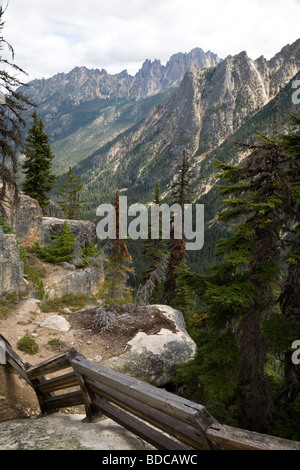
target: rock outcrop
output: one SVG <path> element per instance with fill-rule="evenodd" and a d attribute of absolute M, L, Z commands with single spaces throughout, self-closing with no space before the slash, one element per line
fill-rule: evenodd
<path fill-rule="evenodd" d="M 95 224 L 92 222 L 80 220 L 67 220 L 67 223 L 72 232 L 77 238 L 77 242 L 80 248 L 84 248 L 90 240 L 94 245 L 98 244 L 99 240 L 97 237 Z M 42 219 L 41 236 L 40 242 L 41 246 L 44 246 L 50 244 L 52 239 L 51 237 L 60 235 L 63 230 L 64 225 L 66 220 L 52 217 L 45 217 Z"/>
<path fill-rule="evenodd" d="M 21 193 L 18 204 L 15 208 L 9 198 L 5 202 L 5 222 L 13 228 L 15 235 L 5 235 L 1 229 L 0 236 L 0 292 L 19 292 L 26 289 L 26 281 L 23 277 L 24 266 L 20 259 L 19 245 L 27 249 L 31 249 L 36 242 L 43 246 L 50 244 L 53 236 L 61 235 L 66 220 L 53 217 L 44 217 L 41 209 L 37 201 Z M 96 232 L 96 226 L 92 222 L 77 220 L 67 220 L 69 226 L 76 239 L 72 264 L 63 265 L 49 270 L 45 292 L 49 299 L 59 298 L 67 294 L 78 294 L 91 295 L 96 293 L 104 277 L 101 259 L 96 259 L 97 263 L 92 263 L 84 269 L 75 269 L 82 261 L 81 252 L 90 240 L 96 246 L 99 242 Z M 55 203 L 50 206 L 50 213 L 61 215 Z"/>
<path fill-rule="evenodd" d="M 34 199 L 20 192 L 18 205 L 14 206 L 9 196 L 7 198 L 5 202 L 5 218 L 8 225 L 12 227 L 21 245 L 27 248 L 31 248 L 36 242 L 40 242 L 42 235 L 42 226 L 43 214 L 38 202 Z"/>
<path fill-rule="evenodd" d="M 16 236 L 13 234 L 5 234 L 0 226 L 0 295 L 5 292 L 8 293 L 24 291 L 26 288 L 26 282 L 23 277 L 23 272 L 24 266 L 22 262 L 21 263 L 19 248 Z"/>
<path fill-rule="evenodd" d="M 153 450 L 152 446 L 113 421 L 109 419 L 105 418 L 93 423 L 81 423 L 86 415 L 62 415 L 58 413 L 57 414 L 43 417 L 42 419 L 30 419 L 12 420 L 8 422 L 0 423 L 0 450 L 104 450 L 108 451 L 119 450 Z"/>
<path fill-rule="evenodd" d="M 76 295 L 80 294 L 87 295 L 94 295 L 99 291 L 99 287 L 104 279 L 104 273 L 102 267 L 92 266 L 82 269 L 76 269 L 73 265 L 65 266 L 66 265 L 54 268 L 47 278 L 47 284 L 45 287 L 45 292 L 49 300 L 60 298 L 68 294 L 72 294 Z"/>
<path fill-rule="evenodd" d="M 110 359 L 106 364 L 106 366 L 148 382 L 156 386 L 163 386 L 173 381 L 175 376 L 177 367 L 181 364 L 190 361 L 194 357 L 196 350 L 196 345 L 187 332 L 183 316 L 181 312 L 165 305 L 154 305 L 151 309 L 157 309 L 165 316 L 175 324 L 176 328 L 175 332 L 163 328 L 158 334 L 148 335 L 143 332 L 139 332 L 132 340 L 128 342 L 128 351 L 118 357 Z"/>

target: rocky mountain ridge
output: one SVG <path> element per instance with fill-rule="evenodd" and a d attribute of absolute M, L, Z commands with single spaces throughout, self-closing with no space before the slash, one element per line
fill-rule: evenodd
<path fill-rule="evenodd" d="M 103 69 L 89 69 L 85 67 L 76 67 L 68 73 L 60 73 L 48 79 L 36 80 L 29 82 L 28 86 L 30 91 L 30 95 L 34 102 L 39 106 L 49 102 L 55 96 L 58 105 L 61 100 L 69 100 L 76 105 L 84 101 L 92 100 L 96 98 L 113 100 L 128 99 L 136 100 L 149 96 L 166 89 L 182 78 L 185 72 L 191 67 L 213 67 L 221 61 L 216 54 L 209 51 L 205 53 L 201 48 L 195 48 L 189 53 L 178 53 L 173 55 L 164 66 L 159 59 L 152 61 L 148 59 L 144 62 L 141 69 L 133 76 L 128 74 L 127 69 L 118 74 L 112 75 Z"/>
<path fill-rule="evenodd" d="M 187 71 L 178 89 L 165 101 L 152 109 L 145 118 L 132 128 L 115 139 L 78 164 L 75 169 L 87 186 L 87 191 L 100 196 L 112 197 L 112 191 L 116 188 L 122 189 L 129 188 L 124 194 L 148 196 L 153 188 L 149 182 L 159 180 L 163 189 L 167 189 L 173 178 L 183 150 L 187 150 L 200 175 L 202 170 L 202 163 L 210 152 L 220 147 L 224 141 L 232 135 L 257 113 L 264 109 L 293 78 L 300 68 L 300 39 L 292 45 L 284 47 L 281 52 L 269 61 L 262 57 L 256 60 L 250 59 L 245 52 L 226 58 L 215 67 L 207 69 L 195 68 Z M 198 197 L 211 189 L 210 184 L 199 176 Z"/>
<path fill-rule="evenodd" d="M 49 133 L 54 141 L 72 130 L 78 113 L 86 113 L 81 123 L 86 124 L 92 121 L 104 109 L 117 103 L 131 101 L 135 102 L 161 92 L 165 90 L 181 79 L 189 67 L 212 67 L 221 61 L 216 55 L 209 51 L 205 53 L 201 48 L 195 48 L 189 53 L 179 53 L 172 56 L 166 65 L 162 65 L 160 60 L 155 59 L 154 61 L 146 60 L 136 75 L 132 76 L 125 70 L 118 74 L 112 75 L 103 69 L 89 69 L 85 67 L 76 67 L 68 73 L 60 73 L 48 79 L 36 80 L 29 82 L 26 87 L 21 87 L 21 91 L 30 96 L 31 100 L 35 103 Z"/>

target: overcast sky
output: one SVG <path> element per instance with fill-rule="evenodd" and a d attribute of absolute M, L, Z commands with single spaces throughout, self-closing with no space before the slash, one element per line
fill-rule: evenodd
<path fill-rule="evenodd" d="M 263 55 L 268 59 L 275 55 L 285 45 L 293 42 L 300 37 L 300 0 L 51 0 L 0 0 L 2 6 L 8 5 L 5 15 L 4 37 L 15 49 L 15 63 L 26 71 L 29 75 L 28 79 L 47 78 L 59 72 L 68 72 L 76 66 L 105 69 L 110 73 L 119 73 L 126 68 L 130 74 L 135 74 L 141 66 L 145 59 L 160 59 L 162 63 L 166 62 L 172 54 L 179 52 L 188 52 L 195 47 L 201 47 L 204 51 L 211 50 L 222 58 L 245 50 L 253 60 Z"/>

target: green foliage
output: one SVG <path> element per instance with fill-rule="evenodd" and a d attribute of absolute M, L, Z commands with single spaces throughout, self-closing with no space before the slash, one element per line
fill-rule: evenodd
<path fill-rule="evenodd" d="M 39 347 L 35 340 L 32 338 L 26 335 L 18 341 L 17 346 L 18 349 L 23 352 L 30 355 L 34 355 L 38 353 L 39 349 Z"/>
<path fill-rule="evenodd" d="M 116 212 L 116 239 L 110 241 L 111 247 L 111 254 L 107 257 L 108 263 L 105 272 L 105 279 L 100 289 L 99 294 L 100 299 L 102 299 L 104 307 L 121 307 L 125 304 L 131 304 L 133 301 L 133 288 L 127 284 L 129 274 L 135 272 L 131 265 L 132 261 L 131 255 L 129 254 L 127 246 L 124 240 L 120 238 L 120 227 L 119 223 L 120 217 L 120 210 L 119 191 L 116 191 L 114 205 Z"/>
<path fill-rule="evenodd" d="M 3 318 L 8 316 L 11 311 L 12 307 L 25 295 L 21 293 L 11 292 L 5 292 L 1 294 L 0 303 L 0 318 L 3 317 Z"/>
<path fill-rule="evenodd" d="M 37 243 L 33 246 L 36 253 L 40 256 L 46 261 L 50 263 L 54 263 L 67 262 L 71 261 L 74 255 L 73 253 L 76 237 L 72 233 L 66 221 L 65 221 L 62 233 L 59 235 L 54 237 L 54 241 L 50 246 L 42 247 Z"/>
<path fill-rule="evenodd" d="M 274 352 L 283 353 L 291 350 L 292 343 L 300 338 L 300 324 L 298 328 L 292 325 L 287 316 L 283 314 L 278 307 L 272 314 L 267 317 L 263 323 L 263 330 L 264 334 L 268 339 Z"/>
<path fill-rule="evenodd" d="M 0 227 L 2 227 L 4 233 L 7 234 L 13 234 L 14 232 L 12 228 L 6 224 L 5 220 L 2 218 L 0 218 Z"/>
<path fill-rule="evenodd" d="M 176 383 L 187 382 L 195 382 L 203 388 L 206 395 L 209 395 L 210 399 L 228 400 L 235 396 L 237 389 L 237 378 L 238 366 L 240 359 L 239 347 L 234 334 L 229 330 L 225 330 L 217 335 L 210 331 L 204 329 L 198 332 L 197 339 L 197 351 L 195 359 L 191 362 L 186 364 L 180 365 L 177 372 Z"/>
<path fill-rule="evenodd" d="M 26 263 L 28 258 L 28 254 L 26 248 L 22 247 L 24 246 L 19 246 L 19 248 L 20 258 L 23 263 Z"/>
<path fill-rule="evenodd" d="M 133 304 L 133 288 L 127 285 L 128 274 L 133 272 L 133 268 L 128 265 L 128 258 L 124 256 L 121 258 L 115 255 L 110 255 L 109 258 L 108 264 L 105 270 L 105 279 L 99 292 L 99 298 L 102 299 L 104 307 L 121 307 L 126 304 Z"/>
<path fill-rule="evenodd" d="M 51 173 L 52 162 L 54 155 L 52 154 L 48 136 L 44 130 L 44 125 L 42 120 L 38 118 L 36 111 L 34 111 L 32 115 L 33 121 L 32 126 L 29 128 L 24 151 L 25 155 L 25 159 L 22 168 L 25 175 L 25 180 L 23 184 L 23 190 L 25 194 L 37 200 L 43 210 L 49 205 L 49 198 L 48 194 L 55 186 L 57 177 Z"/>
<path fill-rule="evenodd" d="M 185 272 L 182 277 L 191 294 L 198 296 L 201 307 L 192 317 L 191 329 L 198 348 L 196 357 L 190 370 L 186 367 L 184 381 L 191 384 L 196 383 L 203 388 L 203 395 L 207 400 L 217 399 L 224 403 L 237 397 L 235 392 L 239 391 L 239 411 L 243 420 L 242 425 L 255 429 L 259 422 L 260 429 L 267 429 L 266 398 L 269 394 L 267 377 L 277 390 L 283 385 L 282 362 L 284 354 L 290 350 L 293 340 L 299 337 L 300 331 L 291 320 L 297 321 L 296 295 L 287 295 L 284 303 L 287 314 L 275 308 L 278 296 L 281 268 L 285 266 L 281 257 L 285 238 L 281 237 L 284 227 L 295 220 L 294 202 L 297 198 L 294 183 L 297 165 L 295 156 L 288 157 L 274 138 L 260 135 L 259 144 L 250 146 L 244 144 L 240 147 L 248 147 L 251 152 L 242 165 L 228 165 L 216 160 L 214 164 L 220 172 L 218 178 L 223 182 L 217 186 L 226 197 L 223 201 L 225 208 L 219 215 L 219 221 L 229 225 L 234 236 L 216 241 L 216 256 L 221 257 L 220 262 L 210 268 L 208 276 Z M 298 251 L 294 249 L 289 256 L 290 280 L 295 280 L 286 287 L 287 294 L 298 288 L 299 297 Z M 272 361 L 266 357 L 267 345 L 272 352 Z M 292 241 L 296 237 L 288 233 L 286 238 Z M 275 355 L 281 354 L 279 361 L 274 359 Z M 253 388 L 254 383 L 259 384 L 259 388 Z M 183 372 L 180 367 L 178 378 Z M 252 415 L 251 408 L 256 411 Z"/>
<path fill-rule="evenodd" d="M 94 258 L 102 253 L 100 249 L 90 241 L 89 241 L 86 246 L 82 249 L 81 254 L 83 258 L 83 261 L 79 264 L 78 265 L 79 268 L 84 268 L 89 265 L 91 259 Z M 93 264 L 99 266 L 99 262 L 98 264 L 96 260 Z"/>
<path fill-rule="evenodd" d="M 163 283 L 165 279 L 165 272 L 167 267 L 164 260 L 166 259 L 167 251 L 166 241 L 162 239 L 162 226 L 161 215 L 159 220 L 150 220 L 159 226 L 159 239 L 153 239 L 150 238 L 142 241 L 142 254 L 146 264 L 146 268 L 143 273 L 143 283 L 145 287 L 150 283 L 152 287 L 148 299 L 149 303 L 157 304 L 160 303 L 163 297 Z M 159 205 L 161 204 L 160 187 L 158 182 L 156 182 L 154 193 L 153 203 Z M 148 232 L 150 237 L 151 231 L 151 223 L 149 223 Z"/>
<path fill-rule="evenodd" d="M 93 297 L 89 295 L 89 296 L 82 294 L 65 294 L 63 297 L 54 299 L 53 300 L 45 299 L 40 303 L 40 308 L 42 312 L 49 313 L 53 312 L 62 313 L 64 308 L 69 308 L 73 312 L 80 310 L 85 307 L 87 303 L 90 303 L 93 299 Z"/>
<path fill-rule="evenodd" d="M 41 300 L 46 296 L 44 284 L 42 279 L 46 277 L 46 272 L 44 268 L 38 265 L 36 257 L 29 251 L 29 252 L 20 246 L 22 253 L 24 265 L 24 273 L 27 277 L 27 280 L 32 283 L 34 289 L 37 290 L 33 293 Z"/>
<path fill-rule="evenodd" d="M 73 220 L 77 220 L 83 213 L 81 209 L 82 204 L 86 201 L 80 199 L 80 193 L 83 187 L 83 186 L 80 182 L 80 177 L 75 175 L 73 170 L 70 166 L 66 175 L 62 176 L 62 180 L 59 188 L 57 191 L 58 196 L 62 199 L 58 201 L 58 202 L 67 219 Z"/>
<path fill-rule="evenodd" d="M 191 319 L 193 315 L 197 309 L 197 303 L 195 297 L 191 293 L 190 286 L 186 279 L 186 275 L 190 273 L 186 260 L 180 266 L 176 271 L 177 277 L 176 296 L 175 300 L 172 306 L 182 312 L 188 325 L 190 324 Z"/>

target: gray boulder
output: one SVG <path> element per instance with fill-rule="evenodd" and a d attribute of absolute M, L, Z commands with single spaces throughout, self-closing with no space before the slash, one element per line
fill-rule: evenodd
<path fill-rule="evenodd" d="M 54 270 L 50 278 L 48 276 L 48 284 L 45 288 L 47 298 L 51 300 L 62 297 L 67 294 L 72 294 L 76 295 L 80 294 L 87 295 L 91 295 L 96 294 L 99 290 L 101 282 L 104 280 L 104 271 L 100 268 L 91 266 L 81 270 L 77 269 L 72 270 L 70 267 L 61 267 L 60 269 Z"/>
<path fill-rule="evenodd" d="M 155 305 L 151 307 L 158 310 L 165 316 L 175 324 L 176 328 L 175 332 L 163 328 L 157 335 L 148 335 L 140 331 L 128 344 L 129 350 L 120 356 L 112 358 L 106 362 L 106 366 L 148 382 L 156 386 L 163 386 L 173 381 L 176 373 L 177 367 L 181 364 L 190 361 L 194 356 L 196 352 L 196 345 L 187 332 L 183 316 L 181 312 L 165 305 Z"/>
<path fill-rule="evenodd" d="M 67 332 L 71 329 L 71 325 L 70 324 L 66 319 L 65 317 L 58 315 L 54 315 L 50 317 L 49 317 L 43 322 L 42 322 L 40 326 L 45 328 L 59 332 Z"/>
<path fill-rule="evenodd" d="M 62 219 L 64 218 L 63 213 L 59 205 L 54 202 L 51 199 L 49 202 L 49 206 L 45 209 L 44 210 L 44 217 L 52 217 Z"/>
<path fill-rule="evenodd" d="M 128 451 L 143 450 L 153 450 L 152 446 L 113 421 L 106 418 L 100 419 L 96 422 L 92 423 L 81 423 L 86 415 L 77 415 L 73 414 L 67 415 L 56 413 L 57 414 L 34 419 L 16 419 L 0 423 L 0 450 L 96 450 L 107 451 L 124 450 Z"/>
<path fill-rule="evenodd" d="M 26 281 L 24 280 L 23 273 L 24 266 L 20 258 L 19 248 L 16 236 L 13 234 L 5 234 L 0 226 L 0 295 L 6 292 L 14 292 L 18 293 L 26 289 Z"/>
<path fill-rule="evenodd" d="M 94 223 L 89 221 L 79 220 L 60 219 L 52 217 L 44 217 L 42 221 L 42 226 L 41 245 L 43 246 L 47 245 L 51 243 L 52 239 L 51 237 L 60 235 L 62 233 L 65 222 L 67 222 L 68 225 L 73 234 L 77 237 L 77 241 L 80 247 L 80 248 L 84 248 L 90 240 L 94 244 L 98 244 L 99 240 L 96 233 L 96 227 Z"/>
<path fill-rule="evenodd" d="M 20 193 L 19 201 L 16 207 L 14 207 L 9 195 L 8 196 L 5 202 L 5 218 L 8 225 L 12 227 L 21 245 L 27 248 L 31 248 L 35 243 L 40 241 L 42 233 L 42 224 L 43 214 L 38 202 L 30 197 Z"/>

